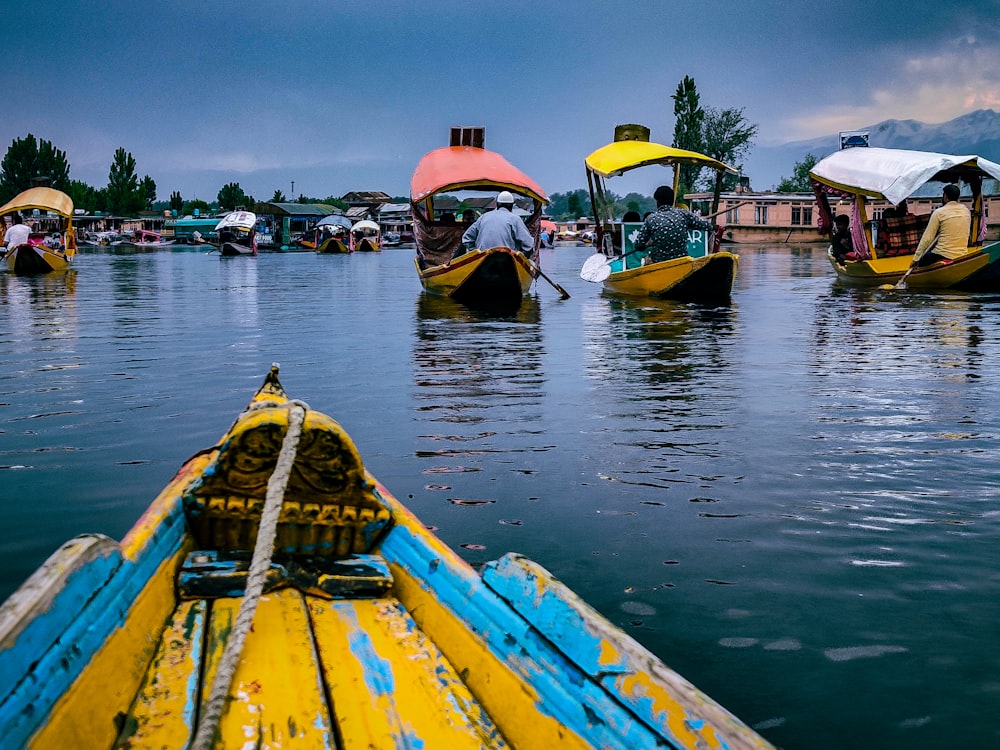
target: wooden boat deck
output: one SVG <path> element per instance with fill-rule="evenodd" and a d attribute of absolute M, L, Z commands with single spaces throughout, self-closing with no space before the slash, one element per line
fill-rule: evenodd
<path fill-rule="evenodd" d="M 220 727 L 222 737 L 244 736 L 256 746 L 356 748 L 419 746 L 429 736 L 451 748 L 506 748 L 499 731 L 444 656 L 395 597 L 331 601 L 287 587 L 262 596 L 253 630 L 247 639 Z M 187 738 L 206 696 L 240 604 L 240 598 L 224 598 L 181 601 L 167 626 L 132 711 L 124 721 L 121 747 L 177 746 L 177 738 Z M 317 675 L 314 681 L 302 681 L 302 675 Z"/>

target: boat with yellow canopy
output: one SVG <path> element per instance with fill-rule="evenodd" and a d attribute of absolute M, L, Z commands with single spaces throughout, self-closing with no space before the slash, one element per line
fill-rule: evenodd
<path fill-rule="evenodd" d="M 7 748 L 354 748 L 599 748 L 627 750 L 638 748 L 768 749 L 768 743 L 594 610 L 538 564 L 512 552 L 476 570 L 445 545 L 365 469 L 356 445 L 336 421 L 287 396 L 274 365 L 250 403 L 216 445 L 190 457 L 120 543 L 98 534 L 82 534 L 63 545 L 0 608 L 0 730 Z"/>
<path fill-rule="evenodd" d="M 65 270 L 69 268 L 77 251 L 77 242 L 72 220 L 74 207 L 72 199 L 61 191 L 48 187 L 35 187 L 24 191 L 0 208 L 0 217 L 11 214 L 37 210 L 53 215 L 42 219 L 53 222 L 57 230 L 50 233 L 33 233 L 25 243 L 12 247 L 6 247 L 2 257 L 6 262 L 8 270 L 16 274 L 31 275 Z"/>
<path fill-rule="evenodd" d="M 983 207 L 983 183 L 986 178 L 1000 179 L 1000 165 L 977 155 L 953 155 L 933 152 L 869 147 L 856 147 L 835 152 L 817 163 L 809 173 L 819 208 L 819 224 L 821 231 L 833 233 L 834 212 L 829 199 L 846 199 L 849 203 L 849 225 L 853 249 L 845 257 L 838 257 L 831 246 L 828 255 L 839 281 L 852 285 L 870 286 L 899 284 L 904 278 L 906 287 L 923 289 L 1000 290 L 1000 242 L 985 243 L 987 225 Z M 967 252 L 957 258 L 948 258 L 926 266 L 911 268 L 917 244 L 930 218 L 929 214 L 915 215 L 904 211 L 878 217 L 873 206 L 882 201 L 897 207 L 923 192 L 938 198 L 948 182 L 961 185 L 972 216 Z"/>
<path fill-rule="evenodd" d="M 607 180 L 638 168 L 657 165 L 672 168 L 674 196 L 678 190 L 681 164 L 695 164 L 715 170 L 736 172 L 732 167 L 705 155 L 649 141 L 649 129 L 640 125 L 629 124 L 616 126 L 614 141 L 596 150 L 586 157 L 585 164 L 597 235 L 596 245 L 597 253 L 586 261 L 579 275 L 587 281 L 602 282 L 608 291 L 625 295 L 696 301 L 716 301 L 730 299 L 738 264 L 738 254 L 718 250 L 714 233 L 701 230 L 689 230 L 686 256 L 653 263 L 646 262 L 648 251 L 635 249 L 634 236 L 642 225 L 642 221 L 618 221 L 615 217 L 615 206 L 607 187 Z"/>
<path fill-rule="evenodd" d="M 548 201 L 547 195 L 538 184 L 498 153 L 484 149 L 484 128 L 452 128 L 451 145 L 431 151 L 420 160 L 411 178 L 411 208 L 416 248 L 415 264 L 423 288 L 428 292 L 446 295 L 468 306 L 493 306 L 516 307 L 541 271 L 525 254 L 505 247 L 477 248 L 463 253 L 462 237 L 472 221 L 461 221 L 456 213 L 465 197 L 486 195 L 492 197 L 503 191 L 511 192 L 517 200 L 515 210 L 527 205 L 527 213 L 522 218 L 529 232 L 535 238 L 534 251 L 538 250 L 542 209 Z"/>

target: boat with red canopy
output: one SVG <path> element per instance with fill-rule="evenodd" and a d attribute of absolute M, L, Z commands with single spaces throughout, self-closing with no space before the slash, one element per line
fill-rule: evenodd
<path fill-rule="evenodd" d="M 468 208 L 471 196 L 494 195 L 506 190 L 515 196 L 515 212 L 527 211 L 522 217 L 529 232 L 535 239 L 534 252 L 538 250 L 542 209 L 548 201 L 547 195 L 537 183 L 499 154 L 484 148 L 484 128 L 452 128 L 451 145 L 431 151 L 420 160 L 411 178 L 411 201 L 416 249 L 415 265 L 425 291 L 445 295 L 469 306 L 518 305 L 540 271 L 530 258 L 520 252 L 504 247 L 478 248 L 463 253 L 462 238 L 471 221 L 461 221 L 457 216 Z"/>

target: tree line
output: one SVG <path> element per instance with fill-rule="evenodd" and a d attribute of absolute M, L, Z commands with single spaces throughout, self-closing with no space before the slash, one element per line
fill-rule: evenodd
<path fill-rule="evenodd" d="M 117 149 L 109 169 L 107 186 L 99 189 L 69 177 L 70 166 L 64 151 L 29 133 L 26 137 L 14 140 L 0 163 L 0 203 L 4 203 L 41 179 L 70 196 L 77 208 L 126 216 L 161 207 L 189 215 L 196 208 L 203 211 L 226 210 L 253 205 L 256 201 L 235 182 L 228 183 L 219 190 L 215 204 L 200 200 L 186 200 L 175 190 L 166 202 L 157 203 L 156 184 L 148 175 L 138 178 L 134 156 L 123 148 Z M 672 146 L 704 154 L 735 168 L 740 172 L 758 131 L 758 126 L 747 121 L 742 108 L 717 108 L 703 105 L 693 77 L 684 76 L 671 96 L 675 120 Z M 680 167 L 679 196 L 695 191 L 713 193 L 712 213 L 717 211 L 722 190 L 735 190 L 740 175 L 685 164 Z M 588 190 L 580 189 L 551 195 L 548 215 L 561 220 L 570 220 L 593 215 Z M 785 192 L 809 190 L 808 172 L 817 161 L 812 154 L 795 164 L 792 178 L 783 178 L 777 189 Z M 619 214 L 635 210 L 642 215 L 656 207 L 651 197 L 635 193 L 620 196 L 610 193 Z M 329 204 L 342 208 L 348 207 L 337 197 L 313 198 L 300 195 L 292 202 Z M 269 202 L 290 202 L 282 192 L 276 189 Z"/>
<path fill-rule="evenodd" d="M 65 152 L 48 141 L 30 134 L 12 141 L 0 163 L 0 205 L 35 185 L 49 186 L 69 195 L 76 208 L 91 212 L 102 212 L 118 216 L 137 216 L 140 211 L 170 209 L 182 214 L 191 214 L 196 209 L 203 211 L 232 210 L 242 206 L 251 206 L 256 202 L 253 196 L 246 193 L 237 182 L 229 182 L 220 189 L 213 204 L 201 199 L 186 200 L 175 190 L 166 201 L 157 202 L 156 182 L 149 176 L 138 177 L 135 156 L 121 147 L 116 150 L 109 169 L 107 185 L 100 189 L 70 177 L 70 165 Z M 346 210 L 347 204 L 335 197 L 312 198 L 300 194 L 293 202 L 330 204 Z M 289 202 L 281 190 L 275 190 L 270 202 Z"/>

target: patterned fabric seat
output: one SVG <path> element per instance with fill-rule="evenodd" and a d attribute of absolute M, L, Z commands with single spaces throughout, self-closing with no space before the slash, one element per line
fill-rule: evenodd
<path fill-rule="evenodd" d="M 884 217 L 879 224 L 879 237 L 877 251 L 878 257 L 889 257 L 909 254 L 913 254 L 929 221 L 929 215 L 918 215 L 908 214 L 901 217 Z"/>

